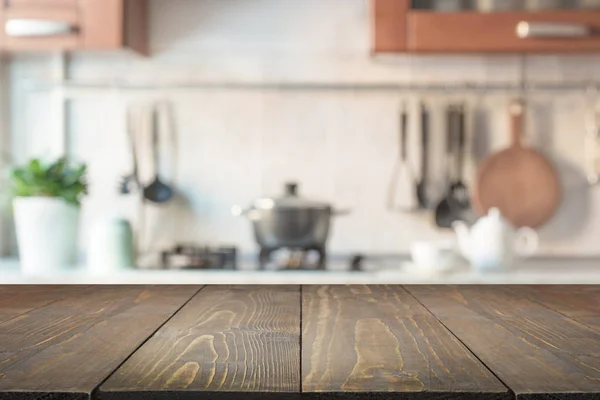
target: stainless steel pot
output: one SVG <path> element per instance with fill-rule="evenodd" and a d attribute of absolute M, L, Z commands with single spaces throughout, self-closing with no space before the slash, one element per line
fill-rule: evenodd
<path fill-rule="evenodd" d="M 282 197 L 276 198 L 265 197 L 255 200 L 251 206 L 245 209 L 239 206 L 235 206 L 231 209 L 233 214 L 238 216 L 243 215 L 252 220 L 255 239 L 262 249 L 274 249 L 286 247 L 307 249 L 312 248 L 324 248 L 327 240 L 330 228 L 330 220 L 332 216 L 346 214 L 346 211 L 334 211 L 329 204 L 308 200 L 298 196 L 297 183 L 288 183 L 285 187 L 285 193 Z"/>

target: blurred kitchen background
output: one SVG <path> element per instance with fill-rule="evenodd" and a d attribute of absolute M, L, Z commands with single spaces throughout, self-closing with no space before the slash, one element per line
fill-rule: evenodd
<path fill-rule="evenodd" d="M 509 104 L 524 93 L 517 89 L 523 84 L 566 85 L 563 89 L 530 90 L 525 93 L 525 142 L 550 158 L 556 167 L 562 190 L 560 205 L 550 220 L 537 229 L 540 240 L 536 256 L 545 260 L 600 257 L 600 187 L 588 182 L 588 153 L 596 104 L 600 98 L 591 85 L 600 81 L 600 44 L 595 52 L 565 54 L 558 52 L 439 54 L 373 51 L 373 3 L 363 0 L 149 0 L 148 57 L 126 50 L 96 51 L 6 51 L 0 65 L 2 154 L 4 166 L 26 163 L 31 157 L 51 158 L 63 155 L 89 165 L 90 192 L 83 202 L 79 243 L 80 260 L 85 260 L 95 222 L 117 215 L 130 220 L 136 230 L 140 221 L 139 196 L 120 194 L 119 183 L 132 169 L 127 120 L 128 112 L 134 115 L 137 150 L 142 183 L 153 181 L 152 150 L 147 118 L 141 117 L 151 104 L 162 104 L 167 117 L 161 117 L 160 178 L 175 188 L 176 195 L 164 205 L 144 205 L 141 265 L 157 267 L 162 252 L 180 245 L 236 246 L 238 259 L 255 259 L 258 249 L 249 220 L 231 215 L 233 205 L 247 206 L 259 197 L 283 195 L 285 183 L 296 182 L 303 198 L 327 203 L 350 213 L 333 218 L 326 251 L 331 259 L 356 260 L 356 256 L 408 258 L 414 242 L 454 240 L 455 232 L 435 226 L 434 210 L 399 211 L 388 207 L 390 183 L 397 159 L 401 111 L 408 110 L 407 134 L 408 162 L 417 179 L 421 168 L 421 103 L 426 105 L 429 115 L 428 192 L 434 204 L 443 197 L 448 168 L 446 163 L 447 105 L 453 103 L 464 104 L 466 137 L 464 178 L 470 188 L 478 165 L 485 157 L 509 144 Z M 15 258 L 17 249 L 11 210 L 4 209 L 1 243 L 3 257 Z M 415 6 L 440 7 L 432 12 L 452 11 L 468 3 L 444 0 Z M 558 13 L 594 15 L 600 26 L 600 10 L 553 10 Z M 505 90 L 483 90 L 494 85 L 511 87 Z M 481 85 L 481 91 L 464 88 L 464 84 Z M 407 85 L 437 89 L 402 90 Z"/>

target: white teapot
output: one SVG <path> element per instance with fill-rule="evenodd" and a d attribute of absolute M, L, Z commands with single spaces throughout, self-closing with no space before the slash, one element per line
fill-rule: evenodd
<path fill-rule="evenodd" d="M 516 254 L 522 257 L 530 256 L 534 254 L 538 246 L 539 239 L 537 234 L 533 229 L 526 227 L 516 229 L 507 221 L 503 218 L 498 208 L 491 208 L 486 216 L 480 218 L 470 229 L 463 221 L 457 221 L 452 225 L 457 235 L 459 248 L 462 254 L 471 264 L 473 268 L 479 271 L 502 271 L 512 266 Z"/>

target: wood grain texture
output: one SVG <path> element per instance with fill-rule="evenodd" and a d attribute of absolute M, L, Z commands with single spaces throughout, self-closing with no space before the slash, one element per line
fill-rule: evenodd
<path fill-rule="evenodd" d="M 413 10 L 408 15 L 408 48 L 409 52 L 442 53 L 486 53 L 519 52 L 535 53 L 560 52 L 588 52 L 600 50 L 600 35 L 594 34 L 588 38 L 566 39 L 539 38 L 535 39 L 519 39 L 516 34 L 516 26 L 521 21 L 529 21 L 585 24 L 597 33 L 600 28 L 600 12 L 594 11 L 577 11 L 511 12 L 479 13 L 474 12 L 446 13 L 439 13 Z"/>
<path fill-rule="evenodd" d="M 526 287 L 474 286 L 408 286 L 408 290 L 447 327 L 521 399 L 600 399 L 600 334 L 596 331 L 530 299 Z"/>
<path fill-rule="evenodd" d="M 0 286 L 0 399 L 88 399 L 96 392 L 101 399 L 116 400 L 143 399 L 210 399 L 215 400 L 262 399 L 463 399 L 512 398 L 514 392 L 519 399 L 600 399 L 600 286 L 343 286 L 269 286 L 215 286 L 202 289 L 191 286 Z"/>
<path fill-rule="evenodd" d="M 49 286 L 29 285 L 17 285 L 13 286 L 0 286 L 0 324 L 26 313 L 60 300 L 71 295 L 81 293 L 89 288 L 86 286 L 71 286 L 53 285 Z"/>
<path fill-rule="evenodd" d="M 296 286 L 212 286 L 202 290 L 174 317 L 164 326 L 100 387 L 102 399 L 179 398 L 235 399 L 258 398 L 285 398 L 274 392 L 282 392 L 292 395 L 300 390 L 299 344 L 300 340 L 300 288 Z"/>
<path fill-rule="evenodd" d="M 462 399 L 511 398 L 506 388 L 445 328 L 433 316 L 400 286 L 303 286 L 302 381 L 303 394 L 313 392 L 345 398 L 340 392 L 352 393 L 352 398 L 369 398 Z"/>
<path fill-rule="evenodd" d="M 75 291 L 62 299 L 32 310 L 0 324 L 0 399 L 46 398 L 89 398 L 93 390 L 145 340 L 188 300 L 198 291 L 199 287 L 189 286 L 162 286 L 158 287 L 136 286 L 93 286 L 81 291 Z"/>
<path fill-rule="evenodd" d="M 510 289 L 526 296 L 528 300 L 538 303 L 578 322 L 596 330 L 600 332 L 600 286 L 580 285 L 557 286 L 553 285 L 529 285 L 514 287 Z"/>

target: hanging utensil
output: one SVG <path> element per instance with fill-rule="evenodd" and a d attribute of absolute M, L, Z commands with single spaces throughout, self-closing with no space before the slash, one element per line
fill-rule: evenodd
<path fill-rule="evenodd" d="M 511 145 L 507 148 L 488 157 L 478 169 L 473 189 L 473 206 L 480 215 L 485 215 L 490 209 L 495 207 L 499 209 L 502 215 L 516 227 L 526 226 L 535 228 L 540 226 L 552 217 L 559 204 L 561 196 L 561 188 L 555 168 L 545 157 L 538 152 L 522 144 L 524 104 L 520 101 L 514 101 L 509 108 L 512 128 L 511 137 Z"/>
<path fill-rule="evenodd" d="M 458 145 L 456 157 L 456 180 L 451 187 L 451 196 L 454 201 L 452 205 L 458 208 L 457 213 L 461 213 L 471 208 L 468 189 L 463 181 L 464 159 L 465 153 L 466 133 L 465 109 L 463 104 L 457 105 L 455 115 L 457 139 Z"/>
<path fill-rule="evenodd" d="M 145 198 L 150 201 L 156 203 L 164 203 L 168 201 L 173 197 L 174 191 L 170 186 L 161 181 L 159 175 L 160 167 L 159 158 L 160 160 L 159 149 L 159 113 L 157 107 L 152 107 L 152 145 L 154 160 L 155 177 L 152 183 L 144 188 L 143 193 Z"/>
<path fill-rule="evenodd" d="M 126 116 L 127 126 L 126 128 L 130 154 L 132 161 L 132 173 L 122 177 L 119 186 L 119 193 L 125 195 L 132 193 L 135 190 L 139 188 L 138 164 L 136 150 L 136 136 L 140 126 L 131 108 L 128 108 Z"/>
<path fill-rule="evenodd" d="M 420 208 L 425 209 L 429 204 L 427 195 L 428 157 L 429 131 L 429 113 L 425 104 L 421 103 L 421 176 L 416 188 L 417 197 Z"/>
<path fill-rule="evenodd" d="M 452 190 L 454 185 L 455 173 L 454 168 L 455 164 L 454 160 L 455 158 L 456 126 L 456 112 L 453 105 L 450 105 L 446 111 L 446 166 L 447 170 L 446 180 L 448 185 L 445 196 L 437 205 L 435 211 L 435 222 L 438 227 L 443 228 L 451 228 L 453 222 L 457 219 L 454 211 L 457 207 L 454 203 L 453 192 Z"/>
<path fill-rule="evenodd" d="M 594 98 L 594 106 L 590 112 L 590 116 L 588 117 L 587 132 L 585 140 L 585 152 L 584 156 L 586 167 L 586 171 L 587 179 L 590 185 L 595 185 L 600 183 L 600 103 L 597 98 Z M 597 97 L 597 93 L 593 94 Z"/>
<path fill-rule="evenodd" d="M 397 161 L 391 178 L 389 189 L 389 209 L 393 211 L 397 210 L 406 211 L 414 210 L 417 206 L 417 202 L 415 190 L 415 181 L 407 159 L 408 114 L 405 104 L 403 106 L 400 117 L 400 126 L 398 138 L 399 152 Z"/>

